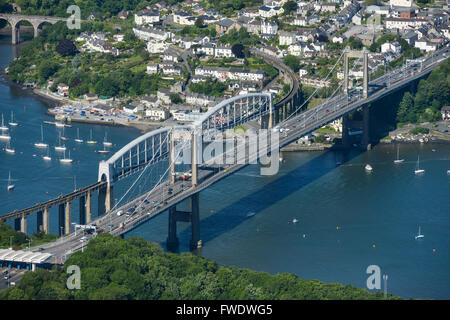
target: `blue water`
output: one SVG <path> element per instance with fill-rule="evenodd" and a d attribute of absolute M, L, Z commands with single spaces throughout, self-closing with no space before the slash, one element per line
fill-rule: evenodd
<path fill-rule="evenodd" d="M 445 144 L 411 145 L 400 146 L 400 154 L 406 161 L 398 166 L 393 164 L 396 154 L 396 145 L 379 145 L 369 152 L 327 152 L 285 153 L 279 174 L 272 176 L 259 176 L 259 166 L 251 165 L 200 193 L 202 255 L 224 265 L 231 265 L 274 273 L 292 272 L 303 278 L 354 285 L 365 289 L 367 279 L 366 268 L 370 265 L 379 265 L 383 274 L 388 274 L 388 292 L 404 297 L 450 299 L 450 176 L 445 173 L 450 167 L 450 146 Z M 78 146 L 69 141 L 75 163 L 67 167 L 53 160 L 51 166 L 32 156 L 39 153 L 32 145 L 40 136 L 40 122 L 51 119 L 45 115 L 45 105 L 26 95 L 20 90 L 13 90 L 0 81 L 0 108 L 7 120 L 13 107 L 20 126 L 12 131 L 14 148 L 24 154 L 12 156 L 0 151 L 0 174 L 5 187 L 9 169 L 17 182 L 13 193 L 0 192 L 0 201 L 5 212 L 39 202 L 73 189 L 73 176 L 77 175 L 77 184 L 86 185 L 96 181 L 98 162 L 103 157 L 92 150 L 100 147 Z M 101 142 L 105 132 L 116 145 L 114 151 L 140 133 L 134 129 L 79 125 L 74 124 L 65 135 L 74 138 L 78 127 L 85 140 L 91 127 L 94 131 L 94 137 Z M 167 234 L 167 212 L 129 233 L 126 237 L 137 235 L 164 245 Z M 188 223 L 177 223 L 181 251 L 187 251 L 190 237 L 190 228 Z M 11 46 L 4 42 L 0 43 L 1 65 L 6 65 L 10 56 Z M 56 143 L 57 131 L 55 127 L 44 126 L 46 141 L 52 145 Z M 414 176 L 417 155 L 421 155 L 421 168 L 426 170 L 424 175 Z M 425 238 L 420 241 L 414 239 L 420 225 Z M 373 172 L 368 174 L 364 169 L 366 163 L 372 164 Z M 246 219 L 248 212 L 257 213 L 252 218 Z M 179 207 L 187 209 L 189 203 L 184 203 Z M 342 166 L 336 168 L 336 162 L 343 162 Z M 120 191 L 115 191 L 115 197 L 120 197 Z M 287 223 L 298 218 L 298 223 Z"/>

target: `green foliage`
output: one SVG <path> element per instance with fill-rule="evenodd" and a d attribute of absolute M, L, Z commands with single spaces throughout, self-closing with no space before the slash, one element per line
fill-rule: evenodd
<path fill-rule="evenodd" d="M 202 82 L 194 83 L 190 84 L 189 88 L 193 92 L 210 96 L 220 97 L 222 96 L 224 91 L 227 89 L 227 85 L 224 83 L 215 79 L 208 78 L 206 81 Z"/>
<path fill-rule="evenodd" d="M 56 47 L 55 50 L 62 56 L 70 56 L 75 54 L 77 50 L 76 46 L 74 44 L 71 40 L 67 39 L 62 39 Z"/>
<path fill-rule="evenodd" d="M 289 67 L 295 72 L 297 72 L 300 68 L 300 58 L 297 57 L 292 55 L 286 55 L 283 60 L 285 64 Z"/>
<path fill-rule="evenodd" d="M 417 91 L 414 96 L 408 92 L 405 93 L 402 100 L 399 105 L 396 118 L 397 122 L 405 123 L 409 123 L 437 121 L 440 119 L 440 109 L 444 106 L 448 105 L 448 101 L 450 101 L 450 60 L 448 59 L 431 73 L 426 80 L 422 79 L 418 84 Z"/>
<path fill-rule="evenodd" d="M 40 269 L 35 272 L 28 272 L 17 286 L 0 292 L 0 299 L 65 299 L 87 300 L 108 299 L 132 299 L 137 300 L 176 299 L 210 300 L 217 299 L 225 300 L 252 299 L 383 299 L 382 293 L 373 294 L 349 285 L 329 284 L 314 280 L 304 280 L 295 275 L 286 273 L 273 275 L 241 268 L 218 266 L 215 262 L 190 253 L 173 254 L 164 252 L 162 248 L 141 238 L 133 237 L 125 240 L 106 234 L 101 234 L 90 241 L 84 253 L 76 252 L 67 260 L 66 265 L 78 265 L 81 270 L 81 289 L 70 291 L 65 286 L 68 276 L 63 267 L 55 267 L 52 271 Z M 393 296 L 388 295 L 388 299 L 399 299 Z"/>
<path fill-rule="evenodd" d="M 242 28 L 238 31 L 235 29 L 230 30 L 229 32 L 225 34 L 220 37 L 219 42 L 221 44 L 227 44 L 231 45 L 240 44 L 246 46 L 250 46 L 248 47 L 254 46 L 260 42 L 258 37 L 252 34 L 248 33 L 246 29 Z"/>
<path fill-rule="evenodd" d="M 294 1 L 290 0 L 285 3 L 284 3 L 282 7 L 284 10 L 283 15 L 290 15 L 291 13 L 296 11 L 297 7 L 297 3 Z"/>
<path fill-rule="evenodd" d="M 57 235 L 52 235 L 41 232 L 36 233 L 29 237 L 24 233 L 16 231 L 6 224 L 0 224 L 0 247 L 5 248 L 9 248 L 12 243 L 13 249 L 20 249 L 24 246 L 28 246 L 29 243 L 27 239 L 31 239 L 31 244 L 36 245 L 47 242 L 51 241 L 57 238 Z"/>
<path fill-rule="evenodd" d="M 204 26 L 204 19 L 200 17 L 196 19 L 195 23 L 195 27 L 199 28 L 203 28 Z"/>
<path fill-rule="evenodd" d="M 177 104 L 182 103 L 183 100 L 181 98 L 179 94 L 175 93 L 171 93 L 169 96 L 170 99 L 173 104 Z"/>
<path fill-rule="evenodd" d="M 202 5 L 206 7 L 210 7 L 226 15 L 230 15 L 244 8 L 248 7 L 261 6 L 264 2 L 261 0 L 208 0 L 202 2 Z"/>
<path fill-rule="evenodd" d="M 417 127 L 411 130 L 410 131 L 411 134 L 427 134 L 431 131 L 427 128 L 421 127 Z"/>

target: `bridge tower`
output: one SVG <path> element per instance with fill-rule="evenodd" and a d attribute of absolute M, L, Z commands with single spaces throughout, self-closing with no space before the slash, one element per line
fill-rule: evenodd
<path fill-rule="evenodd" d="M 369 76 L 368 67 L 368 50 L 365 48 L 361 51 L 350 50 L 350 48 L 346 46 L 344 53 L 344 92 L 349 98 L 349 92 L 348 88 L 349 80 L 348 76 L 349 70 L 349 58 L 363 58 L 363 89 L 362 98 L 367 99 L 369 94 L 368 89 Z M 369 108 L 367 104 L 363 108 L 363 135 L 361 143 L 363 149 L 370 148 L 369 129 Z M 343 116 L 342 127 L 342 144 L 346 147 L 350 147 L 350 138 L 348 133 L 349 127 L 349 121 L 348 114 Z"/>
<path fill-rule="evenodd" d="M 368 60 L 368 51 L 365 47 L 362 51 L 349 50 L 351 49 L 347 46 L 344 51 L 344 93 L 348 96 L 348 84 L 349 62 L 349 58 L 363 58 L 363 99 L 368 97 Z"/>

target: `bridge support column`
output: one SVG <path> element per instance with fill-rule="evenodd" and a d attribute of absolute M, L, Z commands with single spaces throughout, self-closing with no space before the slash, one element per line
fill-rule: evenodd
<path fill-rule="evenodd" d="M 64 229 L 65 225 L 64 221 L 65 217 L 65 204 L 60 204 L 58 207 L 58 232 L 59 236 L 62 236 L 64 233 Z"/>
<path fill-rule="evenodd" d="M 21 220 L 20 218 L 16 218 L 15 220 L 14 218 L 14 227 L 15 231 L 20 231 L 21 227 Z"/>
<path fill-rule="evenodd" d="M 27 234 L 27 219 L 25 214 L 23 214 L 21 218 L 21 229 L 20 231 L 26 234 Z"/>
<path fill-rule="evenodd" d="M 166 241 L 167 250 L 172 251 L 176 251 L 178 247 L 179 243 L 179 241 L 177 237 L 176 224 L 177 223 L 176 216 L 177 211 L 176 210 L 176 206 L 173 206 L 169 208 L 169 218 L 168 233 L 168 237 Z"/>
<path fill-rule="evenodd" d="M 39 34 L 39 30 L 38 25 L 33 25 L 34 31 L 34 38 L 38 37 Z"/>
<path fill-rule="evenodd" d="M 86 195 L 86 205 L 85 203 L 86 209 L 86 219 L 85 223 L 88 224 L 91 222 L 92 218 L 91 200 L 91 191 L 88 191 Z"/>
<path fill-rule="evenodd" d="M 369 122 L 370 118 L 369 111 L 369 106 L 367 105 L 363 107 L 363 127 L 362 146 L 365 150 L 370 150 L 371 146 L 370 145 L 370 131 Z"/>
<path fill-rule="evenodd" d="M 192 135 L 192 151 L 191 155 L 192 161 L 191 168 L 192 166 L 192 174 L 191 181 L 192 187 L 196 187 L 198 183 L 198 169 L 197 165 L 198 161 L 198 147 L 197 142 L 198 144 L 196 132 L 195 134 L 195 131 Z"/>
<path fill-rule="evenodd" d="M 86 224 L 86 200 L 85 196 L 81 196 L 79 199 L 79 220 L 80 225 L 82 225 Z"/>
<path fill-rule="evenodd" d="M 174 184 L 176 176 L 175 175 L 175 140 L 174 133 L 172 130 L 170 140 L 170 157 L 169 161 L 170 169 L 170 180 L 169 178 L 170 184 Z"/>
<path fill-rule="evenodd" d="M 344 93 L 347 97 L 348 95 L 348 74 L 349 64 L 347 52 L 345 53 L 344 54 L 344 80 L 343 87 Z M 346 49 L 347 51 L 347 48 Z"/>
<path fill-rule="evenodd" d="M 71 214 L 71 202 L 69 201 L 67 201 L 65 205 L 65 234 L 67 235 L 71 233 L 71 221 L 72 223 Z"/>
<path fill-rule="evenodd" d="M 12 44 L 14 45 L 19 43 L 20 41 L 20 26 L 17 26 L 16 28 L 16 24 L 12 24 L 11 22 L 12 32 Z"/>
<path fill-rule="evenodd" d="M 105 212 L 109 212 L 114 206 L 113 186 L 113 185 L 109 183 L 106 189 L 105 202 Z"/>
<path fill-rule="evenodd" d="M 343 116 L 342 125 L 342 144 L 344 148 L 349 148 L 350 146 L 350 138 L 348 130 L 349 130 L 349 118 L 348 114 L 347 114 Z"/>
<path fill-rule="evenodd" d="M 179 242 L 177 235 L 177 221 L 186 222 L 191 222 L 192 232 L 192 236 L 190 242 L 190 250 L 194 250 L 201 247 L 202 243 L 200 239 L 200 229 L 199 206 L 199 192 L 190 197 L 191 203 L 191 212 L 179 211 L 176 210 L 176 206 L 169 207 L 169 217 L 168 236 L 166 242 L 167 249 L 170 251 L 174 251 L 178 248 Z"/>
<path fill-rule="evenodd" d="M 368 80 L 369 75 L 368 68 L 368 52 L 366 48 L 364 48 L 363 51 L 363 98 L 368 98 L 368 86 L 369 78 Z"/>
<path fill-rule="evenodd" d="M 104 187 L 103 187 L 98 190 L 98 215 L 99 217 L 105 214 L 106 210 L 105 206 L 106 196 L 107 191 L 105 190 L 108 188 Z"/>
<path fill-rule="evenodd" d="M 43 231 L 47 234 L 51 233 L 50 232 L 49 221 L 49 208 L 47 207 L 44 208 L 43 221 Z"/>
<path fill-rule="evenodd" d="M 43 231 L 43 213 L 42 211 L 38 211 L 37 214 L 36 233 L 37 231 L 38 233 Z"/>
<path fill-rule="evenodd" d="M 192 237 L 190 243 L 190 250 L 194 250 L 198 248 L 201 248 L 202 244 L 200 238 L 200 228 L 199 207 L 199 193 L 197 193 L 191 196 L 191 217 Z"/>
<path fill-rule="evenodd" d="M 276 126 L 279 122 L 279 108 L 275 108 L 274 106 L 274 118 L 275 124 Z"/>

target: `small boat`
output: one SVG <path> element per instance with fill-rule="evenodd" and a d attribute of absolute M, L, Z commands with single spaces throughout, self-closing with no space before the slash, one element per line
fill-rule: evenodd
<path fill-rule="evenodd" d="M 49 154 L 49 149 L 47 149 L 47 155 L 42 157 L 44 158 L 43 159 L 47 161 L 51 161 L 51 158 Z"/>
<path fill-rule="evenodd" d="M 66 149 L 65 145 L 61 145 L 61 141 L 59 145 L 60 146 L 56 146 L 54 147 L 56 151 L 65 151 Z M 61 133 L 60 135 L 60 141 L 61 139 Z"/>
<path fill-rule="evenodd" d="M 257 213 L 253 212 L 249 212 L 246 216 L 246 218 L 248 218 L 252 217 Z"/>
<path fill-rule="evenodd" d="M 18 123 L 14 121 L 13 112 L 12 110 L 11 113 L 11 119 L 9 123 L 9 125 L 13 126 L 17 126 L 18 124 Z"/>
<path fill-rule="evenodd" d="M 79 134 L 79 128 L 77 128 L 77 137 L 78 138 L 74 139 L 74 141 L 79 143 L 83 143 L 83 141 L 84 140 L 80 139 Z"/>
<path fill-rule="evenodd" d="M 413 172 L 416 174 L 420 174 L 425 172 L 425 171 L 424 169 L 420 169 L 419 166 L 419 155 L 418 157 L 416 170 Z"/>
<path fill-rule="evenodd" d="M 63 127 L 66 125 L 63 123 L 59 122 L 55 122 L 55 126 L 58 127 Z"/>
<path fill-rule="evenodd" d="M 60 139 L 63 141 L 68 141 L 69 139 L 68 138 L 64 136 L 64 126 L 63 128 L 63 132 L 61 136 L 60 134 Z"/>
<path fill-rule="evenodd" d="M 370 172 L 374 170 L 373 169 L 369 164 L 366 164 L 365 169 L 365 170 Z"/>
<path fill-rule="evenodd" d="M 2 131 L 6 131 L 10 129 L 8 127 L 4 125 L 4 118 L 2 113 L 2 123 L 0 127 L 1 132 Z"/>
<path fill-rule="evenodd" d="M 87 141 L 88 144 L 96 144 L 97 142 L 98 141 L 94 141 L 92 138 L 92 128 L 90 131 L 90 140 Z"/>
<path fill-rule="evenodd" d="M 105 149 L 105 145 L 103 150 L 98 150 L 97 152 L 101 154 L 106 154 L 110 152 L 110 151 Z"/>
<path fill-rule="evenodd" d="M 416 241 L 418 239 L 423 239 L 424 237 L 423 233 L 422 235 L 421 232 L 421 228 L 419 225 L 419 230 L 417 235 L 415 237 Z"/>
<path fill-rule="evenodd" d="M 398 164 L 404 162 L 404 159 L 399 159 L 399 145 L 397 145 L 397 159 L 395 160 L 394 161 L 395 164 Z"/>
<path fill-rule="evenodd" d="M 44 143 L 43 134 L 43 127 L 41 124 L 41 142 L 38 142 L 34 144 L 36 147 L 40 148 L 44 148 L 48 147 L 48 144 Z"/>
<path fill-rule="evenodd" d="M 15 185 L 11 183 L 11 175 L 9 171 L 9 175 L 7 189 L 9 191 L 13 189 L 14 189 Z"/>
<path fill-rule="evenodd" d="M 291 221 L 294 223 L 300 222 L 299 221 L 299 220 L 295 218 Z"/>
<path fill-rule="evenodd" d="M 10 146 L 10 142 L 8 140 L 8 144 L 5 149 L 5 150 L 7 153 L 14 154 L 15 152 L 15 150 Z"/>
<path fill-rule="evenodd" d="M 69 152 L 69 158 L 66 158 L 65 153 L 64 151 L 64 158 L 59 160 L 61 161 L 59 162 L 66 163 L 72 163 L 72 161 L 74 160 L 70 159 L 70 149 Z"/>
<path fill-rule="evenodd" d="M 105 136 L 103 144 L 105 146 L 112 146 L 112 142 L 107 141 L 107 134 L 105 131 Z"/>
<path fill-rule="evenodd" d="M 4 133 L 3 131 L 2 134 L 0 136 L 0 140 L 9 140 L 11 139 L 11 135 L 10 137 L 9 135 Z"/>
<path fill-rule="evenodd" d="M 447 170 L 447 174 L 450 174 L 450 170 Z"/>

